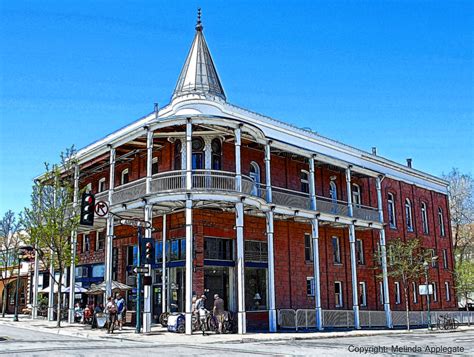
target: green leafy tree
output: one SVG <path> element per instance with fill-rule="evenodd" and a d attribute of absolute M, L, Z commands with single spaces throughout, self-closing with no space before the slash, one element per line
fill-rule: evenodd
<path fill-rule="evenodd" d="M 456 292 L 459 298 L 465 300 L 465 307 L 467 311 L 470 303 L 468 302 L 472 302 L 472 292 L 474 292 L 474 262 L 469 260 L 465 260 L 463 261 L 457 262 L 455 272 L 455 284 Z"/>
<path fill-rule="evenodd" d="M 16 255 L 19 247 L 22 241 L 21 231 L 22 227 L 20 220 L 16 219 L 14 211 L 8 210 L 0 221 L 0 263 L 2 291 L 2 317 L 5 317 L 7 301 L 6 286 L 7 282 L 14 272 L 15 266 L 17 262 Z"/>
<path fill-rule="evenodd" d="M 421 247 L 421 242 L 418 238 L 403 240 L 399 238 L 387 240 L 386 246 L 387 250 L 387 275 L 400 282 L 403 290 L 406 310 L 406 321 L 407 329 L 410 329 L 408 297 L 410 282 L 417 282 L 424 273 L 424 269 L 423 262 L 426 260 L 431 262 L 431 255 Z M 374 262 L 376 262 L 376 268 L 380 270 L 381 252 L 375 252 Z M 377 277 L 382 278 L 382 274 L 378 274 Z"/>
<path fill-rule="evenodd" d="M 52 264 L 59 275 L 57 279 L 53 276 L 54 282 L 58 285 L 57 304 L 57 324 L 59 328 L 61 323 L 62 285 L 64 270 L 71 265 L 72 252 L 71 247 L 71 232 L 79 227 L 79 214 L 73 210 L 72 205 L 74 190 L 74 169 L 76 162 L 74 158 L 74 147 L 61 154 L 61 164 L 51 166 L 45 163 L 45 173 L 34 184 L 31 197 L 31 206 L 26 208 L 23 221 L 30 240 L 30 244 L 34 246 L 40 260 L 45 267 Z M 52 286 L 50 293 L 55 293 Z"/>

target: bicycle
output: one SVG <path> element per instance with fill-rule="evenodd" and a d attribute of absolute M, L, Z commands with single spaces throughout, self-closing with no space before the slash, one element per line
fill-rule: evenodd
<path fill-rule="evenodd" d="M 437 328 L 440 330 L 444 330 L 457 329 L 457 328 L 459 324 L 456 319 L 445 315 L 439 315 L 437 319 Z"/>

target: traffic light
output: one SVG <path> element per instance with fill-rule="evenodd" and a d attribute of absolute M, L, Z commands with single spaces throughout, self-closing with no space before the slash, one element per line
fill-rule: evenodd
<path fill-rule="evenodd" d="M 90 193 L 84 192 L 82 196 L 81 206 L 81 210 L 80 223 L 81 225 L 92 226 L 93 226 L 94 220 L 94 213 L 95 199 L 94 195 Z"/>
<path fill-rule="evenodd" d="M 143 258 L 144 264 L 153 264 L 154 262 L 154 240 L 150 238 L 144 238 L 143 241 Z"/>

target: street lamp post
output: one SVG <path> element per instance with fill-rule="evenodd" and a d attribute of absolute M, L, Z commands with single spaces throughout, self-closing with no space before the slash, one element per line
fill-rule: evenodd
<path fill-rule="evenodd" d="M 430 306 L 430 298 L 428 280 L 428 275 L 429 263 L 426 261 L 423 262 L 423 263 L 425 275 L 426 296 L 427 300 L 427 314 L 428 326 L 428 330 L 430 329 L 431 325 Z"/>

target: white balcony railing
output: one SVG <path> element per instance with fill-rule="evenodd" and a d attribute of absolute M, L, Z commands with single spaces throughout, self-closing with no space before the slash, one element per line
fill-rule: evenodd
<path fill-rule="evenodd" d="M 192 175 L 192 186 L 194 190 L 214 192 L 225 192 L 238 193 L 236 183 L 235 173 L 231 172 L 216 170 L 193 170 Z M 151 193 L 180 192 L 186 190 L 186 171 L 182 170 L 176 170 L 153 175 L 151 182 Z M 272 203 L 297 209 L 310 209 L 310 197 L 308 193 L 272 186 Z M 131 200 L 138 199 L 146 194 L 146 177 L 141 179 L 119 186 L 115 189 L 112 195 L 112 204 L 119 204 Z M 317 196 L 317 210 L 322 212 L 339 216 L 349 216 L 349 212 L 347 202 L 333 200 L 327 197 Z M 266 199 L 266 186 L 262 184 L 256 184 L 250 176 L 242 175 L 242 193 Z M 353 206 L 353 218 L 379 222 L 379 217 L 378 212 L 376 208 L 359 205 Z M 96 200 L 107 200 L 108 191 L 104 191 L 96 195 Z"/>

